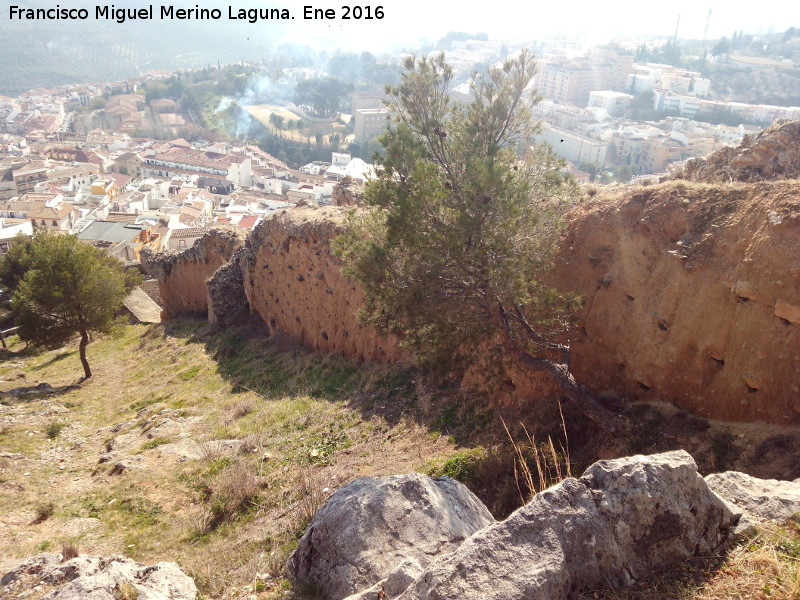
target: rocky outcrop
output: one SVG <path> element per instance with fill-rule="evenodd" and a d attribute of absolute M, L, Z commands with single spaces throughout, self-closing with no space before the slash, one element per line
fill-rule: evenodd
<path fill-rule="evenodd" d="M 800 121 L 780 120 L 758 134 L 745 136 L 743 141 L 738 147 L 726 147 L 711 154 L 707 157 L 690 159 L 681 171 L 674 174 L 671 178 L 713 183 L 728 183 L 734 181 L 756 181 L 768 179 L 793 179 L 800 178 Z"/>
<path fill-rule="evenodd" d="M 636 456 L 594 463 L 579 479 L 569 478 L 541 493 L 505 520 L 481 529 L 449 553 L 443 548 L 421 555 L 430 562 L 426 566 L 400 560 L 417 550 L 416 546 L 381 557 L 394 558 L 396 567 L 380 567 L 390 575 L 382 582 L 353 596 L 352 600 L 364 600 L 400 598 L 404 600 L 473 600 L 517 598 L 565 598 L 577 591 L 609 584 L 617 587 L 628 586 L 646 577 L 653 570 L 693 556 L 711 553 L 726 541 L 729 529 L 741 515 L 711 491 L 697 471 L 695 462 L 684 450 L 649 456 Z M 437 515 L 430 505 L 405 502 L 407 509 L 387 511 L 379 518 L 359 521 L 359 527 L 343 527 L 340 539 L 357 548 L 375 538 L 384 539 L 394 548 L 405 549 L 391 532 L 406 528 L 414 514 L 448 523 L 451 514 Z M 303 561 L 323 574 L 331 571 L 330 555 L 341 552 L 337 546 L 311 544 L 316 516 L 304 539 Z M 361 564 L 337 558 L 348 572 L 358 571 Z M 348 550 L 349 556 L 361 556 L 358 550 Z M 290 562 L 291 571 L 297 564 Z"/>
<path fill-rule="evenodd" d="M 538 495 L 503 522 L 489 527 L 470 538 L 455 552 L 436 561 L 400 596 L 403 600 L 444 599 L 463 600 L 497 598 L 564 598 L 577 590 L 594 588 L 607 584 L 618 587 L 631 585 L 655 569 L 692 556 L 711 553 L 724 541 L 727 529 L 738 518 L 708 488 L 689 455 L 680 451 L 647 457 L 640 456 L 600 462 L 591 466 L 580 479 L 568 479 Z"/>
<path fill-rule="evenodd" d="M 229 326 L 245 321 L 249 315 L 249 306 L 244 288 L 243 275 L 241 267 L 241 259 L 245 248 L 240 248 L 228 263 L 221 266 L 206 282 L 207 293 L 208 315 L 209 322 L 222 326 Z"/>
<path fill-rule="evenodd" d="M 371 587 L 367 589 L 347 597 L 345 600 L 384 600 L 388 598 L 395 598 L 404 592 L 424 571 L 423 566 L 416 560 L 411 558 L 403 561 L 394 568 L 385 579 L 383 579 Z"/>
<path fill-rule="evenodd" d="M 334 353 L 357 359 L 378 362 L 393 362 L 408 357 L 393 337 L 380 337 L 373 328 L 360 323 L 356 314 L 363 305 L 364 295 L 361 288 L 342 274 L 340 261 L 332 254 L 331 241 L 343 231 L 346 209 L 332 207 L 298 207 L 261 222 L 250 235 L 241 261 L 245 291 L 251 310 L 259 315 L 272 334 L 278 334 L 310 349 Z"/>
<path fill-rule="evenodd" d="M 14 594 L 20 597 L 35 586 L 40 594 L 46 592 L 44 596 L 38 595 L 43 600 L 114 600 L 121 598 L 136 598 L 140 600 L 194 600 L 197 596 L 197 590 L 193 580 L 185 574 L 174 562 L 160 562 L 152 566 L 146 566 L 121 556 L 103 557 L 79 556 L 63 562 L 58 555 L 48 553 L 34 556 L 3 576 L 0 582 L 4 596 Z"/>
<path fill-rule="evenodd" d="M 228 262 L 244 242 L 244 234 L 238 231 L 218 229 L 213 229 L 201 238 L 190 248 L 181 252 L 154 253 L 148 249 L 143 250 L 141 256 L 141 267 L 148 277 L 157 279 L 159 283 L 159 291 L 163 301 L 164 318 L 168 319 L 184 315 L 206 315 L 208 306 L 208 294 L 205 282 L 216 270 Z"/>
<path fill-rule="evenodd" d="M 760 479 L 737 471 L 709 474 L 705 479 L 711 489 L 728 501 L 736 505 L 749 517 L 754 520 L 782 520 L 794 518 L 800 522 L 800 481 L 785 481 L 770 479 Z"/>
<path fill-rule="evenodd" d="M 800 424 L 800 224 L 800 182 L 718 185 L 671 182 L 649 187 L 632 187 L 588 201 L 573 212 L 554 275 L 554 285 L 584 297 L 572 343 L 572 369 L 577 380 L 602 395 L 622 398 L 668 400 L 701 416 L 730 420 Z"/>
<path fill-rule="evenodd" d="M 340 599 L 389 577 L 393 581 L 405 581 L 414 564 L 425 565 L 436 555 L 454 550 L 468 537 L 494 521 L 486 507 L 462 484 L 448 477 L 432 478 L 419 474 L 376 478 L 359 478 L 342 487 L 319 509 L 289 560 L 287 568 L 290 578 L 297 583 L 311 584 L 327 598 Z M 395 569 L 405 560 L 413 561 L 401 569 Z"/>
<path fill-rule="evenodd" d="M 403 592 L 397 591 L 420 571 L 413 563 L 402 566 L 399 561 L 385 582 L 352 596 L 352 600 L 364 600 L 400 598 L 407 600 L 476 600 L 516 598 L 565 598 L 579 590 L 596 588 L 602 585 L 629 586 L 646 577 L 652 571 L 696 555 L 709 554 L 726 542 L 729 530 L 741 515 L 711 491 L 698 472 L 694 460 L 684 451 L 645 456 L 635 456 L 595 463 L 578 479 L 569 478 L 543 492 L 502 522 L 494 523 L 475 533 L 455 550 L 433 559 Z M 383 520 L 373 519 L 370 528 L 358 529 L 358 541 L 397 527 L 395 520 L 405 515 L 389 514 Z"/>

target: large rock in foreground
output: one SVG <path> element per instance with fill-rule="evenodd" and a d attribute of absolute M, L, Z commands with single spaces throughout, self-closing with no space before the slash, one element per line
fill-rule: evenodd
<path fill-rule="evenodd" d="M 547 599 L 568 597 L 575 590 L 595 588 L 607 583 L 616 586 L 629 585 L 644 577 L 654 569 L 695 555 L 713 552 L 725 539 L 727 530 L 739 518 L 709 488 L 697 471 L 695 462 L 686 452 L 678 451 L 648 457 L 638 456 L 594 463 L 579 480 L 570 478 L 538 495 L 503 522 L 494 524 L 475 534 L 454 552 L 433 562 L 417 580 L 399 597 L 405 600 L 478 600 L 520 598 Z"/>
<path fill-rule="evenodd" d="M 407 559 L 414 559 L 424 566 L 435 556 L 452 551 L 475 532 L 495 522 L 487 508 L 462 484 L 447 477 L 433 478 L 417 473 L 377 478 L 366 477 L 357 479 L 340 488 L 318 511 L 287 565 L 290 578 L 297 584 L 313 584 L 326 598 L 340 599 L 372 585 L 388 576 L 398 564 Z"/>
<path fill-rule="evenodd" d="M 768 479 L 759 479 L 740 472 L 728 471 L 729 472 L 711 474 L 705 478 L 710 488 L 725 499 L 742 509 L 748 517 L 760 520 L 779 520 L 794 518 L 800 521 L 800 479 L 794 482 Z"/>
<path fill-rule="evenodd" d="M 197 596 L 197 591 L 193 580 L 174 563 L 160 562 L 152 566 L 146 566 L 121 556 L 105 557 L 80 556 L 64 562 L 55 554 L 47 553 L 32 557 L 4 575 L 0 581 L 2 595 L 16 593 L 19 597 L 35 585 L 51 589 L 41 600 L 117 600 L 122 597 L 134 597 L 138 600 L 194 600 Z"/>

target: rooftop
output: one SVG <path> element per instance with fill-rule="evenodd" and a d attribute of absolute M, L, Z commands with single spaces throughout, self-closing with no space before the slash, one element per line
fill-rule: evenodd
<path fill-rule="evenodd" d="M 188 228 L 174 229 L 172 232 L 171 237 L 175 239 L 182 239 L 195 237 L 199 237 L 210 231 L 210 227 L 186 227 Z"/>
<path fill-rule="evenodd" d="M 85 241 L 99 241 L 116 243 L 128 241 L 132 241 L 139 233 L 145 229 L 144 225 L 123 222 L 103 221 L 95 221 L 78 234 L 78 239 Z"/>

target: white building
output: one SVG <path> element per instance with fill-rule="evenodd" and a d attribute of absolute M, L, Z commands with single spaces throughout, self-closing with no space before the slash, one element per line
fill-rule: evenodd
<path fill-rule="evenodd" d="M 619 116 L 625 112 L 633 98 L 630 94 L 608 90 L 604 91 L 591 91 L 589 95 L 589 100 L 587 108 L 599 108 L 605 110 L 610 116 Z"/>
<path fill-rule="evenodd" d="M 578 164 L 583 162 L 590 163 L 595 163 L 601 166 L 605 164 L 608 144 L 588 137 L 543 123 L 543 132 L 536 136 L 538 142 L 545 142 L 551 145 L 557 155 Z"/>
<path fill-rule="evenodd" d="M 371 140 L 377 137 L 384 131 L 387 126 L 390 111 L 386 108 L 376 108 L 374 109 L 356 109 L 354 116 L 354 132 L 355 140 L 359 142 Z"/>

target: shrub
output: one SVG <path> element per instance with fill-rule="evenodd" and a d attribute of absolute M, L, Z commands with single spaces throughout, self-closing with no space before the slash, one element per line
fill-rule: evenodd
<path fill-rule="evenodd" d="M 49 439 L 56 439 L 60 434 L 62 430 L 66 427 L 66 423 L 54 422 L 50 422 L 46 427 L 46 434 Z"/>
<path fill-rule="evenodd" d="M 214 528 L 225 521 L 230 520 L 243 513 L 255 505 L 255 501 L 260 491 L 260 479 L 245 463 L 237 462 L 219 474 L 211 486 L 211 493 L 209 499 L 209 506 L 211 513 L 209 528 Z"/>
<path fill-rule="evenodd" d="M 72 558 L 76 558 L 79 554 L 79 549 L 76 543 L 71 542 L 67 542 L 62 545 L 61 556 L 61 561 L 65 562 L 72 559 Z"/>
<path fill-rule="evenodd" d="M 55 508 L 54 502 L 45 502 L 37 505 L 35 510 L 36 512 L 36 516 L 33 522 L 35 524 L 41 523 L 46 520 L 53 515 Z"/>

